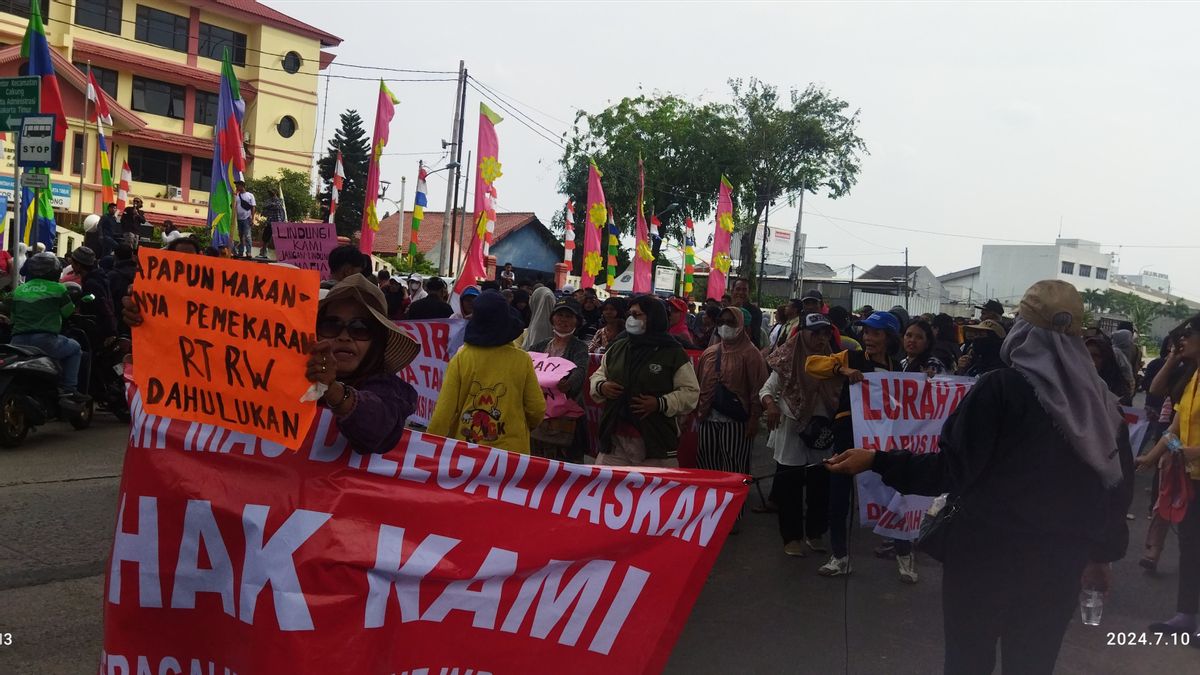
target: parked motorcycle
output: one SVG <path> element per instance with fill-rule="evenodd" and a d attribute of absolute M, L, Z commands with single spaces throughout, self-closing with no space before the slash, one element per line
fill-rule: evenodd
<path fill-rule="evenodd" d="M 90 401 L 80 406 L 66 405 L 60 400 L 59 383 L 61 379 L 61 367 L 57 361 L 36 348 L 2 343 L 0 347 L 0 447 L 16 447 L 24 441 L 30 430 L 54 420 L 68 421 L 77 431 L 90 426 L 94 413 L 94 402 Z M 79 379 L 80 389 L 86 392 L 91 373 L 81 366 Z"/>

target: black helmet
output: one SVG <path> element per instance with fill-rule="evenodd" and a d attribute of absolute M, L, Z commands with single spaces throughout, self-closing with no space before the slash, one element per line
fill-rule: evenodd
<path fill-rule="evenodd" d="M 56 255 L 50 252 L 42 252 L 31 256 L 26 264 L 26 272 L 28 277 L 43 278 L 53 275 L 58 276 L 62 271 L 61 263 Z"/>

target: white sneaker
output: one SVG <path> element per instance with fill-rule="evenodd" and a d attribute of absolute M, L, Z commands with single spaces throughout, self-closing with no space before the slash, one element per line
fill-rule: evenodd
<path fill-rule="evenodd" d="M 822 576 L 831 577 L 843 576 L 848 575 L 853 571 L 848 556 L 839 558 L 833 555 L 830 560 L 818 569 L 818 574 Z"/>
<path fill-rule="evenodd" d="M 797 540 L 786 542 L 784 549 L 785 555 L 796 557 L 806 557 L 807 553 L 802 542 Z"/>
<path fill-rule="evenodd" d="M 918 583 L 919 577 L 916 569 L 915 556 L 911 553 L 907 555 L 897 555 L 896 560 L 900 579 L 903 583 L 912 584 Z"/>

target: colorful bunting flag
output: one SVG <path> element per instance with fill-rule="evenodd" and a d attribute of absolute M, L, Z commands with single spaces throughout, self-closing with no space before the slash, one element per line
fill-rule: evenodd
<path fill-rule="evenodd" d="M 410 264 L 414 262 L 418 251 L 417 246 L 419 228 L 424 217 L 424 210 L 427 205 L 427 172 L 423 165 L 423 162 L 419 162 L 419 169 L 416 186 L 416 191 L 412 216 L 410 242 L 408 252 L 408 256 Z"/>
<path fill-rule="evenodd" d="M 54 142 L 59 145 L 64 141 L 67 127 L 67 120 L 57 79 L 53 64 L 41 14 L 40 1 L 30 0 L 30 17 L 21 47 L 21 57 L 27 60 L 27 75 L 41 77 L 39 112 L 55 115 Z M 39 242 L 52 249 L 56 235 L 56 226 L 49 188 L 22 188 L 23 213 L 17 214 L 21 239 L 27 246 Z M 27 172 L 50 174 L 50 169 L 28 169 Z"/>
<path fill-rule="evenodd" d="M 646 219 L 644 215 L 644 187 L 645 179 L 643 162 L 639 156 L 638 165 L 639 177 L 636 216 L 636 240 L 634 264 L 633 293 L 638 294 L 650 293 L 653 289 L 652 270 L 654 257 Z"/>
<path fill-rule="evenodd" d="M 340 192 L 343 188 L 345 177 L 345 173 L 343 164 L 341 151 L 339 149 L 337 156 L 331 183 L 331 194 L 330 205 L 327 222 L 331 224 L 335 222 L 334 218 L 338 205 L 340 196 Z"/>
<path fill-rule="evenodd" d="M 240 95 L 240 86 L 231 62 L 230 52 L 227 47 L 224 51 L 218 97 L 218 112 L 213 134 L 213 152 L 211 184 L 207 220 L 212 238 L 212 245 L 217 247 L 224 246 L 232 248 L 232 232 L 236 232 L 235 182 L 243 179 L 245 164 L 243 149 L 242 122 L 246 106 Z M 126 174 L 128 165 L 126 161 L 123 167 L 121 176 L 119 208 L 128 189 Z"/>
<path fill-rule="evenodd" d="M 102 201 L 105 211 L 108 205 L 114 201 L 114 192 L 113 177 L 111 167 L 110 151 L 107 144 L 103 129 L 98 126 L 98 145 L 99 163 L 101 172 L 102 194 Z"/>
<path fill-rule="evenodd" d="M 573 255 L 575 247 L 574 216 L 574 205 L 573 200 L 568 200 L 566 207 L 565 220 L 564 251 L 564 262 L 568 267 L 568 273 L 573 263 Z"/>
<path fill-rule="evenodd" d="M 371 156 L 366 180 L 363 219 L 360 241 L 360 251 L 368 255 L 372 253 L 375 235 L 379 228 L 379 218 L 377 210 L 377 202 L 380 191 L 380 164 L 382 153 L 388 142 L 390 134 L 390 124 L 395 114 L 395 106 L 400 102 L 386 86 L 385 82 L 381 78 L 376 114 Z"/>
<path fill-rule="evenodd" d="M 464 260 L 462 269 L 453 289 L 459 293 L 483 279 L 487 273 L 486 261 L 495 227 L 495 200 L 497 193 L 494 183 L 502 174 L 502 166 L 498 159 L 498 140 L 495 128 L 503 119 L 481 102 L 480 108 L 476 171 L 474 212 L 476 220 L 476 226 Z"/>
<path fill-rule="evenodd" d="M 695 244 L 695 238 L 694 225 L 691 218 L 686 218 L 685 223 L 684 248 L 684 279 L 683 288 L 685 296 L 690 296 L 693 290 L 694 284 L 695 256 L 694 252 Z"/>
<path fill-rule="evenodd" d="M 123 161 L 116 201 L 118 212 L 123 212 L 127 205 L 131 179 L 131 173 L 128 161 Z M 228 230 L 226 230 L 226 237 L 228 237 Z"/>
<path fill-rule="evenodd" d="M 601 246 L 601 232 L 606 222 L 607 208 L 601 181 L 602 175 L 593 159 L 589 168 L 587 208 L 585 219 L 584 253 L 581 288 L 589 288 L 594 286 L 596 277 L 602 269 Z"/>
<path fill-rule="evenodd" d="M 717 220 L 713 242 L 711 266 L 706 297 L 719 300 L 724 295 L 731 266 L 730 250 L 734 226 L 732 196 L 732 187 L 726 176 L 721 176 L 717 204 Z"/>
<path fill-rule="evenodd" d="M 101 122 L 110 126 L 113 124 L 106 97 L 102 90 L 98 85 L 95 79 L 94 73 L 88 64 L 88 83 L 86 92 L 87 100 L 93 104 L 88 121 L 97 123 Z"/>
<path fill-rule="evenodd" d="M 607 213 L 608 246 L 607 253 L 607 285 L 610 291 L 615 282 L 617 262 L 617 256 L 619 244 L 617 228 L 613 218 L 613 212 L 611 208 L 608 208 Z"/>
<path fill-rule="evenodd" d="M 102 196 L 102 203 L 104 208 L 114 201 L 114 190 L 111 160 L 111 155 L 107 143 L 103 124 L 112 125 L 112 120 L 107 102 L 106 96 L 97 84 L 94 74 L 89 64 L 88 71 L 87 100 L 93 104 L 88 121 L 96 124 L 98 143 L 99 164 L 101 174 Z"/>

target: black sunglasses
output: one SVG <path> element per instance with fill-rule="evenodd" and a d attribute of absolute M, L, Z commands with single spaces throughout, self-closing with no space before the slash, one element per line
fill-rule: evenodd
<path fill-rule="evenodd" d="M 340 337 L 345 330 L 350 338 L 357 341 L 366 341 L 371 339 L 372 335 L 370 324 L 362 319 L 353 319 L 348 322 L 344 322 L 338 319 L 327 317 L 318 320 L 316 330 L 318 337 L 325 339 L 332 339 Z"/>

